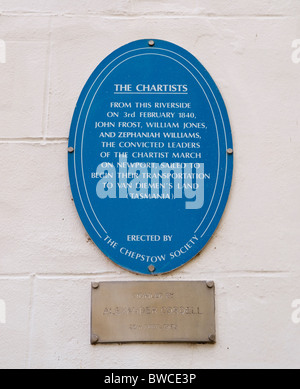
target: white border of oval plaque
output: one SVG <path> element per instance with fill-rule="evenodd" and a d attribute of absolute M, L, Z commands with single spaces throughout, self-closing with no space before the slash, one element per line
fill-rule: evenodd
<path fill-rule="evenodd" d="M 104 254 L 121 267 L 135 273 L 153 275 L 170 272 L 182 266 L 198 254 L 211 238 L 218 225 L 226 206 L 231 186 L 233 170 L 233 148 L 230 124 L 226 108 L 220 92 L 208 72 L 194 56 L 179 46 L 162 40 L 139 40 L 119 48 L 100 63 L 85 85 L 76 106 L 71 127 L 69 141 L 69 177 L 75 204 L 82 222 L 91 238 Z"/>

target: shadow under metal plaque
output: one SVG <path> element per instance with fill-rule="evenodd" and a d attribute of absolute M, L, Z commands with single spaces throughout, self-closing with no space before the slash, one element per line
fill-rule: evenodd
<path fill-rule="evenodd" d="M 135 273 L 154 275 L 169 272 L 182 266 L 200 252 L 212 236 L 223 214 L 230 191 L 233 168 L 233 147 L 230 125 L 225 105 L 219 90 L 208 72 L 194 56 L 182 48 L 169 42 L 158 40 L 139 40 L 120 48 L 103 60 L 94 72 L 83 89 L 74 112 L 69 141 L 69 176 L 75 204 L 80 217 L 89 235 L 102 252 L 118 265 Z"/>
<path fill-rule="evenodd" d="M 104 343 L 153 342 L 181 342 L 214 343 L 216 339 L 215 330 L 215 288 L 213 282 L 184 281 L 180 282 L 105 282 L 92 284 L 91 344 Z"/>

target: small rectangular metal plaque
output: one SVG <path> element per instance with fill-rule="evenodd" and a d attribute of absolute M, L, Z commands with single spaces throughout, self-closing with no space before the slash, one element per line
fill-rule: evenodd
<path fill-rule="evenodd" d="M 92 284 L 91 323 L 91 344 L 104 343 L 151 342 L 182 342 L 215 343 L 215 287 L 213 282 L 193 281 L 164 281 L 150 282 L 104 282 Z"/>

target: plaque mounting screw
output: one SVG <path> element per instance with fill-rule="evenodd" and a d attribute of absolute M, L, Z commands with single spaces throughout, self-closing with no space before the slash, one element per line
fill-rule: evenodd
<path fill-rule="evenodd" d="M 152 265 L 151 264 L 148 268 L 148 270 L 152 273 L 157 269 Z"/>
<path fill-rule="evenodd" d="M 227 154 L 231 155 L 232 153 L 233 155 L 233 149 L 232 148 L 228 148 L 227 150 Z"/>
<path fill-rule="evenodd" d="M 98 289 L 100 285 L 100 284 L 95 282 L 93 283 L 92 284 L 92 288 L 94 289 Z"/>
<path fill-rule="evenodd" d="M 92 335 L 91 340 L 91 344 L 94 345 L 98 343 L 99 339 L 100 338 L 96 335 Z"/>
<path fill-rule="evenodd" d="M 215 335 L 211 335 L 210 334 L 209 339 L 212 343 L 215 343 L 216 341 L 216 336 Z"/>
<path fill-rule="evenodd" d="M 211 287 L 212 289 L 215 285 L 214 281 L 207 281 L 206 283 L 207 287 L 211 289 Z"/>
<path fill-rule="evenodd" d="M 156 45 L 155 44 L 154 40 L 149 40 L 148 44 L 150 44 L 148 45 L 152 47 Z"/>
<path fill-rule="evenodd" d="M 69 147 L 68 150 L 69 153 L 73 153 L 74 152 L 74 148 L 73 147 Z"/>

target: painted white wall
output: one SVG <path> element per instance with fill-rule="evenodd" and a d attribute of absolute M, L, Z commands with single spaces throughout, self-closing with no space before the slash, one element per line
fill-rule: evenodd
<path fill-rule="evenodd" d="M 221 0 L 0 0 L 0 50 L 5 49 L 5 61 L 0 61 L 0 159 L 1 163 L 0 224 L 0 368 L 278 368 L 300 368 L 300 127 L 300 43 L 300 0 L 243 0 L 232 2 Z M 80 221 L 71 198 L 67 167 L 67 141 L 73 110 L 82 87 L 98 63 L 115 49 L 131 41 L 144 38 L 154 38 L 168 40 L 185 48 L 197 57 L 212 75 L 225 99 L 231 121 L 235 152 L 235 170 L 231 196 L 222 221 L 212 240 L 199 256 L 181 269 L 157 280 L 216 280 L 217 345 L 157 344 L 101 345 L 94 347 L 89 344 L 90 286 L 91 281 L 126 280 L 146 280 L 115 267 L 90 241 Z"/>

